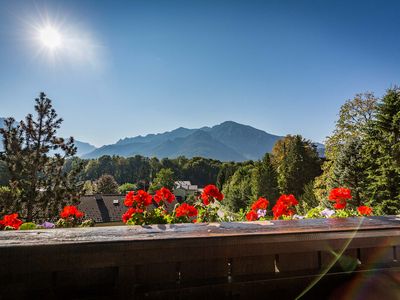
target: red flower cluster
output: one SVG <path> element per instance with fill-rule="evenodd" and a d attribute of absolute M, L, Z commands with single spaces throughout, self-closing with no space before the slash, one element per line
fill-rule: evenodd
<path fill-rule="evenodd" d="M 266 210 L 269 204 L 269 202 L 266 198 L 260 197 L 258 200 L 253 203 L 251 207 L 251 211 L 246 214 L 246 219 L 249 221 L 256 221 L 260 217 L 258 213 L 257 214 L 258 210 Z"/>
<path fill-rule="evenodd" d="M 266 198 L 260 197 L 259 199 L 252 204 L 251 209 L 254 211 L 258 211 L 259 209 L 264 210 L 266 210 L 269 204 L 269 202 Z"/>
<path fill-rule="evenodd" d="M 148 206 L 152 204 L 152 196 L 145 191 L 144 190 L 140 190 L 136 192 L 136 195 L 134 191 L 130 191 L 126 196 L 124 202 L 125 206 L 129 207 L 133 206 L 138 208 L 142 208 Z"/>
<path fill-rule="evenodd" d="M 210 203 L 214 202 L 214 199 L 217 199 L 218 201 L 222 201 L 224 197 L 224 196 L 215 185 L 210 184 L 210 185 L 205 186 L 201 195 L 201 197 L 203 201 L 204 204 L 207 205 Z"/>
<path fill-rule="evenodd" d="M 335 202 L 334 207 L 336 209 L 343 209 L 345 208 L 347 204 L 347 200 L 348 200 L 352 199 L 351 192 L 351 190 L 347 188 L 339 187 L 340 188 L 335 188 L 330 191 L 329 200 Z"/>
<path fill-rule="evenodd" d="M 254 211 L 252 210 L 246 214 L 246 219 L 249 221 L 254 221 L 258 220 L 258 216 L 257 212 Z"/>
<path fill-rule="evenodd" d="M 154 194 L 154 199 L 157 204 L 158 204 L 162 201 L 168 201 L 166 202 L 171 203 L 175 200 L 175 196 L 174 195 L 168 188 L 162 187 L 161 189 L 157 190 L 155 196 Z"/>
<path fill-rule="evenodd" d="M 197 216 L 198 212 L 196 208 L 186 203 L 182 203 L 179 207 L 177 207 L 175 211 L 176 217 L 192 217 Z"/>
<path fill-rule="evenodd" d="M 143 209 L 138 208 L 134 208 L 130 207 L 122 216 L 122 221 L 125 223 L 127 223 L 128 220 L 132 218 L 135 213 L 143 214 Z"/>
<path fill-rule="evenodd" d="M 0 219 L 0 227 L 3 228 L 8 227 L 6 226 L 11 227 L 15 229 L 19 229 L 20 226 L 23 222 L 19 219 L 18 218 L 18 213 L 14 213 L 14 214 L 5 215 L 1 221 Z"/>
<path fill-rule="evenodd" d="M 372 214 L 372 208 L 371 208 L 367 206 L 359 206 L 357 209 L 360 214 L 366 216 L 368 216 Z"/>
<path fill-rule="evenodd" d="M 84 212 L 79 211 L 77 207 L 72 205 L 70 206 L 65 206 L 61 212 L 60 215 L 61 218 L 66 219 L 70 217 L 83 218 L 85 214 L 84 213 Z"/>
<path fill-rule="evenodd" d="M 292 209 L 296 204 L 297 206 L 298 202 L 294 195 L 290 194 L 291 195 L 281 195 L 277 202 L 272 209 L 275 221 L 278 218 L 283 215 L 286 216 L 290 216 L 294 214 L 294 210 Z"/>

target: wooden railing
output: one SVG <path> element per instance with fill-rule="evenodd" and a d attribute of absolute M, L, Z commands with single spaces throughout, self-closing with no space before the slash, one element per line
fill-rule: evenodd
<path fill-rule="evenodd" d="M 354 280 L 388 296 L 398 293 L 400 269 L 400 218 L 389 216 L 384 217 L 233 223 L 189 224 L 141 226 L 124 226 L 24 231 L 5 231 L 0 233 L 0 298 L 44 298 L 105 299 L 109 298 L 140 299 L 250 299 L 254 298 L 285 299 L 303 298 L 323 299 L 336 294 L 335 299 L 346 296 L 348 291 L 342 284 L 350 286 Z M 368 281 L 371 273 L 393 284 L 386 288 Z"/>

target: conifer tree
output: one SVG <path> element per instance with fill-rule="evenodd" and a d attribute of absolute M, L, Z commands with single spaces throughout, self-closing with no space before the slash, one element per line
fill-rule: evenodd
<path fill-rule="evenodd" d="M 253 197 L 256 199 L 260 197 L 265 197 L 270 201 L 271 207 L 279 197 L 279 190 L 277 180 L 277 173 L 272 163 L 271 156 L 269 153 L 266 153 L 262 160 L 256 164 L 252 174 L 252 189 Z"/>
<path fill-rule="evenodd" d="M 365 189 L 367 185 L 366 167 L 367 168 L 364 157 L 362 140 L 358 138 L 349 139 L 349 140 L 340 150 L 336 161 L 334 165 L 332 180 L 334 187 L 346 187 L 351 189 L 353 198 L 353 203 L 357 206 L 359 206 L 368 199 L 366 199 Z"/>
<path fill-rule="evenodd" d="M 11 188 L 19 191 L 13 209 L 19 212 L 22 217 L 28 221 L 56 216 L 60 207 L 66 203 L 77 199 L 79 188 L 75 181 L 76 177 L 80 170 L 79 166 L 70 172 L 64 172 L 63 167 L 66 159 L 73 156 L 77 151 L 72 137 L 66 141 L 62 138 L 55 136 L 63 120 L 57 116 L 56 112 L 53 108 L 52 102 L 44 93 L 40 93 L 39 98 L 35 99 L 35 109 L 36 115 L 28 114 L 25 119 L 17 124 L 13 118 L 8 118 L 5 122 L 5 126 L 0 132 L 3 138 L 4 150 L 1 156 L 8 168 L 10 179 L 8 184 Z"/>
<path fill-rule="evenodd" d="M 370 194 L 379 205 L 379 212 L 387 214 L 397 214 L 400 210 L 400 89 L 397 87 L 389 89 L 379 104 L 376 119 L 371 125 L 368 130 L 368 137 L 366 146 L 367 158 L 370 164 L 368 171 L 370 181 L 368 187 Z"/>

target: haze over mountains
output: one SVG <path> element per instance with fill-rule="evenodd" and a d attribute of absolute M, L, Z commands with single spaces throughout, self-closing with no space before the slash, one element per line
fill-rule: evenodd
<path fill-rule="evenodd" d="M 130 156 L 139 154 L 147 157 L 172 158 L 179 156 L 185 156 L 189 158 L 198 156 L 216 159 L 223 161 L 236 161 L 255 160 L 259 159 L 267 152 L 271 152 L 272 148 L 276 141 L 284 137 L 273 135 L 253 127 L 241 124 L 231 121 L 227 121 L 223 123 L 212 127 L 204 127 L 197 129 L 190 129 L 181 127 L 171 131 L 158 134 L 152 134 L 121 139 L 115 144 L 103 146 L 89 153 L 83 155 L 83 158 L 95 158 L 105 155 L 111 155 Z M 320 153 L 323 154 L 323 144 L 317 144 Z"/>
<path fill-rule="evenodd" d="M 223 161 L 234 161 L 257 160 L 261 158 L 266 152 L 271 152 L 272 148 L 276 141 L 284 137 L 271 134 L 247 125 L 240 124 L 232 121 L 227 121 L 212 127 L 204 127 L 197 129 L 190 129 L 181 127 L 171 131 L 157 134 L 149 134 L 145 136 L 140 136 L 125 138 L 121 139 L 114 144 L 107 145 L 97 148 L 91 144 L 76 140 L 75 143 L 78 149 L 77 156 L 84 158 L 97 158 L 104 155 L 117 155 L 126 157 L 136 155 L 140 155 L 148 157 L 169 158 L 174 158 L 180 156 L 185 156 L 189 158 L 197 156 L 216 159 Z M 323 156 L 324 148 L 322 144 L 316 143 L 320 155 Z M 4 118 L 0 118 L 0 128 L 3 124 Z"/>

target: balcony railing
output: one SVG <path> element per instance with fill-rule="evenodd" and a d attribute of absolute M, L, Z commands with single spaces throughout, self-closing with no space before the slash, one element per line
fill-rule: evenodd
<path fill-rule="evenodd" d="M 123 226 L 24 231 L 5 231 L 0 233 L 0 298 L 52 298 L 99 299 L 104 298 L 145 299 L 249 299 L 253 298 L 292 299 L 298 297 L 323 299 L 336 294 L 338 299 L 349 291 L 343 285 L 351 286 L 352 282 L 364 284 L 371 290 L 382 294 L 381 299 L 391 299 L 383 296 L 398 295 L 400 267 L 400 217 L 380 217 L 233 223 L 187 224 L 140 226 Z M 386 285 L 376 284 L 382 278 Z M 372 273 L 376 280 L 368 281 Z"/>

